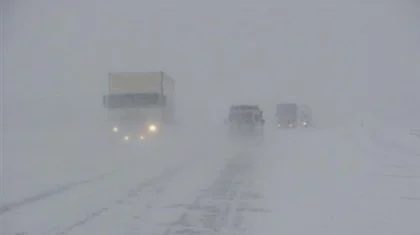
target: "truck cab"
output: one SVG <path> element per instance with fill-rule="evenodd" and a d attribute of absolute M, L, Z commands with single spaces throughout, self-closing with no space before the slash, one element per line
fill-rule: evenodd
<path fill-rule="evenodd" d="M 165 105 L 165 98 L 155 93 L 125 93 L 121 94 L 111 94 L 104 96 L 103 101 L 104 105 L 107 109 L 107 115 L 108 121 L 115 135 L 120 135 L 126 141 L 136 138 L 142 140 L 148 137 L 150 138 L 153 134 L 157 134 L 163 122 L 162 106 Z"/>
<path fill-rule="evenodd" d="M 276 123 L 278 128 L 296 128 L 298 124 L 299 119 L 298 106 L 296 103 L 281 103 L 276 106 L 276 115 L 275 113 L 276 119 Z"/>
<path fill-rule="evenodd" d="M 123 72 L 118 73 L 111 73 L 109 76 L 109 92 L 103 96 L 103 105 L 106 110 L 106 115 L 110 130 L 113 136 L 122 141 L 144 140 L 155 139 L 159 137 L 165 129 L 165 126 L 174 121 L 174 81 L 162 72 L 151 72 L 147 73 L 141 72 L 135 72 L 131 73 Z"/>
<path fill-rule="evenodd" d="M 302 105 L 299 106 L 299 118 L 301 126 L 306 128 L 312 126 L 313 126 L 312 115 L 312 111 L 310 107 L 310 106 L 302 104 Z"/>

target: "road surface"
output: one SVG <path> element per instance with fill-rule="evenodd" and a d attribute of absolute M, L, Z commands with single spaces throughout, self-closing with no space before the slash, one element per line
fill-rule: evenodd
<path fill-rule="evenodd" d="M 237 235 L 306 234 L 420 234 L 418 223 L 420 216 L 420 147 L 418 138 L 406 134 L 387 136 L 381 131 L 352 128 L 337 128 L 329 130 L 288 130 L 276 132 L 268 132 L 264 143 L 260 145 L 250 145 L 230 144 L 226 139 L 205 135 L 180 143 L 165 146 L 165 151 L 155 149 L 141 154 L 142 146 L 132 146 L 131 153 L 121 157 L 127 164 L 118 164 L 109 172 L 104 171 L 92 178 L 67 184 L 12 202 L 2 203 L 0 212 L 1 232 L 5 235 L 28 234 L 67 234 L 71 235 L 98 234 L 152 234 L 161 235 L 184 234 L 233 234 Z"/>

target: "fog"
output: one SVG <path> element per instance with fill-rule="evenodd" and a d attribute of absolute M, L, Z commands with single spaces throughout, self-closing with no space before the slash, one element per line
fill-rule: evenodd
<path fill-rule="evenodd" d="M 2 122 L 0 168 L 0 230 L 5 234 L 107 234 L 124 234 L 136 232 L 140 234 L 168 234 L 166 224 L 174 232 L 179 223 L 190 225 L 189 229 L 210 228 L 221 232 L 239 221 L 251 222 L 256 234 L 340 234 L 346 231 L 361 234 L 415 234 L 418 230 L 420 184 L 418 180 L 420 147 L 418 138 L 411 135 L 405 128 L 419 127 L 420 79 L 420 5 L 415 1 L 313 0 L 229 0 L 198 1 L 104 0 L 0 0 L 0 51 Z M 102 98 L 108 88 L 108 72 L 155 71 L 161 70 L 176 80 L 176 111 L 179 124 L 157 132 L 158 142 L 133 132 L 127 138 L 121 126 L 111 132 Z M 223 124 L 231 104 L 259 104 L 267 121 L 258 142 L 236 142 Z M 315 128 L 284 131 L 276 128 L 272 121 L 277 103 L 291 101 L 312 106 Z M 197 208 L 214 208 L 217 215 L 201 214 Z M 269 212 L 242 216 L 248 203 L 253 213 L 259 211 Z M 354 125 L 358 128 L 317 128 Z M 361 119 L 365 124 L 364 129 L 359 126 Z M 146 141 L 130 141 L 135 137 Z"/>
<path fill-rule="evenodd" d="M 420 100 L 419 89 L 420 62 L 418 4 L 407 1 L 337 1 L 329 0 L 307 1 L 242 0 L 222 1 L 143 1 L 125 0 L 59 1 L 47 0 L 29 1 L 3 1 L 3 35 L 4 115 L 6 128 L 22 127 L 41 128 L 48 126 L 89 124 L 104 118 L 101 97 L 107 88 L 107 73 L 115 71 L 146 71 L 163 70 L 177 81 L 178 110 L 184 120 L 222 122 L 226 115 L 228 106 L 233 103 L 254 103 L 262 106 L 267 116 L 274 116 L 274 104 L 284 101 L 296 101 L 310 104 L 317 118 L 323 122 L 364 118 L 411 121 L 419 118 L 418 104 Z"/>

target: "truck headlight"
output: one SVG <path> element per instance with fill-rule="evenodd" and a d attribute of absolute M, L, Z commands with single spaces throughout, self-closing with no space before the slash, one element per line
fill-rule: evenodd
<path fill-rule="evenodd" d="M 116 131 L 117 133 L 119 129 L 118 128 L 118 127 L 114 127 L 113 126 L 112 131 L 116 133 Z"/>
<path fill-rule="evenodd" d="M 126 141 L 130 140 L 130 137 L 128 136 L 124 136 L 124 140 Z"/>
<path fill-rule="evenodd" d="M 305 126 L 307 125 L 307 122 L 305 122 L 301 123 Z"/>
<path fill-rule="evenodd" d="M 156 132 L 157 130 L 157 126 L 155 125 L 150 125 L 148 129 L 150 133 L 151 132 Z"/>

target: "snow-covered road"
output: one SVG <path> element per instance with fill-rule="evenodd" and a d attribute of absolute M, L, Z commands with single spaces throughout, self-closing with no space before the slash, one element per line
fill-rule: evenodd
<path fill-rule="evenodd" d="M 164 142 L 163 149 L 156 146 L 145 153 L 141 146 L 131 146 L 119 157 L 125 160 L 110 167 L 109 163 L 93 177 L 69 186 L 50 195 L 30 200 L 20 200 L 21 204 L 8 202 L 1 205 L 0 218 L 2 235 L 27 234 L 68 234 L 72 235 L 103 234 L 253 234 L 382 234 L 420 234 L 418 223 L 420 216 L 420 141 L 417 137 L 391 130 L 369 130 L 358 128 L 336 128 L 319 130 L 297 130 L 268 132 L 266 142 L 260 146 L 248 146 L 230 145 L 216 133 L 203 133 L 192 138 L 180 138 L 171 144 Z"/>

